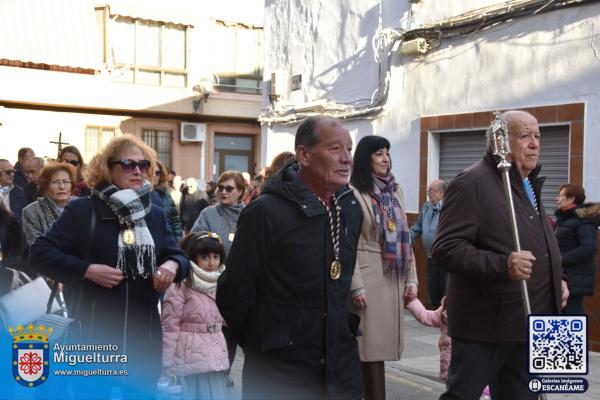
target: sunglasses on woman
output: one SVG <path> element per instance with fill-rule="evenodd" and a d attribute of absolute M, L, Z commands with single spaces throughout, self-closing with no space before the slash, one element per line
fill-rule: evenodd
<path fill-rule="evenodd" d="M 66 162 L 76 167 L 78 167 L 80 163 L 78 160 L 63 160 Z"/>
<path fill-rule="evenodd" d="M 218 191 L 222 192 L 224 191 L 228 193 L 230 193 L 236 188 L 233 186 L 227 185 L 229 186 L 218 185 L 217 187 Z"/>
<path fill-rule="evenodd" d="M 136 168 L 139 168 L 140 172 L 144 173 L 147 172 L 151 164 L 150 160 L 144 160 L 136 161 L 129 159 L 123 159 L 125 160 L 115 161 L 110 164 L 113 165 L 120 164 L 120 165 L 124 172 L 128 172 L 129 173 L 134 172 Z"/>

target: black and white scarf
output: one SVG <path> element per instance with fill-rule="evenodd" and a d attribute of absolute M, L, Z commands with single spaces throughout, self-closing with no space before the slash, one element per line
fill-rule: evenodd
<path fill-rule="evenodd" d="M 142 187 L 136 190 L 130 189 L 120 189 L 111 183 L 106 183 L 94 190 L 93 194 L 105 202 L 117 217 L 119 222 L 118 248 L 117 269 L 123 272 L 125 278 L 147 278 L 153 276 L 156 268 L 155 246 L 153 238 L 146 224 L 145 217 L 150 212 L 152 205 L 150 195 L 152 187 L 149 181 L 145 181 Z M 133 244 L 124 244 L 123 239 L 123 232 L 129 229 L 134 230 L 135 240 Z"/>

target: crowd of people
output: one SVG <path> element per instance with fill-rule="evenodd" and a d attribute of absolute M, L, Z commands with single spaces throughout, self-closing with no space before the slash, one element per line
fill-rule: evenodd
<path fill-rule="evenodd" d="M 524 399 L 538 396 L 528 390 L 526 318 L 519 287 L 526 280 L 533 314 L 584 314 L 583 297 L 594 294 L 595 257 L 600 204 L 585 202 L 585 189 L 569 182 L 559 189 L 555 222 L 548 217 L 542 202 L 538 160 L 542 139 L 536 118 L 524 111 L 508 111 L 500 116 L 510 129 L 510 180 L 523 251 L 515 251 L 491 129 L 483 158 L 448 182 L 433 180 L 427 188 L 428 200 L 422 207 L 415 225 L 409 227 L 403 191 L 393 175 L 389 140 L 380 136 L 365 136 L 355 145 L 341 122 L 329 117 L 309 117 L 297 128 L 294 151 L 278 154 L 264 172 L 251 180 L 239 171 L 226 171 L 200 191 L 194 178 L 181 181 L 157 159 L 155 152 L 136 136 L 126 134 L 113 139 L 86 164 L 76 146 L 63 147 L 57 160 L 45 164 L 29 147 L 19 150 L 16 165 L 0 158 L 0 232 L 2 276 L 13 282 L 13 269 L 61 283 L 70 316 L 78 322 L 77 343 L 116 343 L 129 354 L 129 376 L 122 393 L 142 397 L 154 392 L 165 380 L 186 398 L 224 399 L 232 383 L 229 373 L 238 345 L 244 350 L 242 397 L 250 399 L 312 398 L 385 399 L 385 361 L 400 360 L 404 346 L 404 308 L 408 309 L 421 323 L 440 328 L 440 378 L 448 385 L 442 399 L 466 398 Z M 420 237 L 425 253 L 429 310 L 418 298 L 419 281 L 413 249 Z M 0 290 L 7 293 L 15 285 L 2 283 Z M 109 397 L 109 385 L 96 396 Z"/>

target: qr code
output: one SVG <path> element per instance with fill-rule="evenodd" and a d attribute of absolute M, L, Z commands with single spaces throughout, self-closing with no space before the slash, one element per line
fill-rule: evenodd
<path fill-rule="evenodd" d="M 529 319 L 529 374 L 588 374 L 587 323 L 587 316 L 535 316 L 531 315 Z"/>

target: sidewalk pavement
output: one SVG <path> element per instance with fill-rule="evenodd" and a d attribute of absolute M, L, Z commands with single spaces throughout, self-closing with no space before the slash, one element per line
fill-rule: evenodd
<path fill-rule="evenodd" d="M 423 399 L 437 399 L 445 388 L 445 384 L 438 378 L 439 368 L 439 352 L 438 347 L 439 329 L 423 326 L 413 318 L 410 312 L 405 312 L 405 347 L 402 360 L 395 362 L 386 362 L 386 381 L 401 373 L 412 375 L 418 383 L 431 388 L 430 394 L 424 394 Z M 600 352 L 590 352 L 588 362 L 588 375 L 582 376 L 589 382 L 589 387 L 585 394 L 548 394 L 547 398 L 552 400 L 557 399 L 591 399 L 600 400 Z M 388 383 L 387 390 L 390 399 L 398 398 L 390 392 Z"/>
<path fill-rule="evenodd" d="M 405 312 L 405 347 L 402 360 L 394 362 L 385 362 L 386 380 L 386 392 L 388 400 L 430 400 L 437 399 L 445 390 L 445 384 L 438 378 L 439 368 L 439 352 L 438 347 L 439 329 L 423 326 L 413 318 L 410 312 Z M 589 352 L 589 374 L 585 377 L 590 385 L 587 392 L 583 394 L 551 394 L 547 395 L 548 400 L 564 400 L 579 399 L 600 400 L 600 353 Z M 243 351 L 239 348 L 233 365 L 231 375 L 235 385 L 228 390 L 228 398 L 233 399 L 241 399 L 241 371 L 243 364 Z"/>

